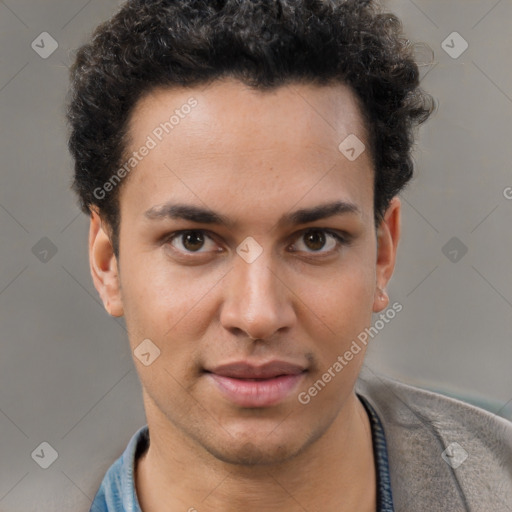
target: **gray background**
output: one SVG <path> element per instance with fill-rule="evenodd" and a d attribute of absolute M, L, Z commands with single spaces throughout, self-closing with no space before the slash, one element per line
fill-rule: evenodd
<path fill-rule="evenodd" d="M 107 316 L 92 285 L 87 264 L 87 218 L 80 213 L 69 190 L 72 165 L 67 152 L 63 105 L 72 50 L 84 41 L 92 29 L 115 10 L 119 2 L 100 0 L 74 0 L 63 1 L 0 0 L 0 238 L 0 348 L 0 511 L 86 511 L 108 466 L 117 458 L 136 429 L 145 423 L 139 384 L 122 321 Z M 511 168 L 512 70 L 510 64 L 512 0 L 395 0 L 387 3 L 403 20 L 406 31 L 413 40 L 426 42 L 434 50 L 434 63 L 422 67 L 423 86 L 436 97 L 440 109 L 421 130 L 415 157 L 418 174 L 403 196 L 404 212 L 403 235 L 396 273 L 389 288 L 391 300 L 402 303 L 404 310 L 372 341 L 366 366 L 409 382 L 494 401 L 495 413 L 511 402 L 512 320 L 511 224 L 512 210 Z M 456 59 L 448 55 L 440 44 L 455 30 L 469 43 L 468 49 Z M 30 455 L 45 441 L 58 452 L 58 459 L 47 469 L 42 469 Z M 30 45 L 45 30 L 58 42 L 58 49 L 45 60 Z M 452 38 L 446 41 L 457 52 L 461 41 Z M 426 58 L 420 46 L 418 56 Z"/>

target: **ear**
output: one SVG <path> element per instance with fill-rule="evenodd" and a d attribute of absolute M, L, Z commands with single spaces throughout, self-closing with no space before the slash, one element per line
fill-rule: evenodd
<path fill-rule="evenodd" d="M 109 235 L 104 228 L 100 217 L 96 211 L 92 211 L 91 215 L 89 235 L 89 261 L 91 273 L 94 285 L 102 300 L 105 308 L 110 315 L 118 317 L 124 314 L 121 296 L 118 268 L 118 264 Z"/>
<path fill-rule="evenodd" d="M 401 204 L 399 198 L 395 196 L 390 202 L 383 219 L 377 230 L 377 250 L 376 273 L 376 284 L 373 308 L 374 313 L 379 312 L 388 307 L 389 297 L 385 289 L 392 275 L 394 269 L 398 244 L 400 236 L 401 220 Z"/>

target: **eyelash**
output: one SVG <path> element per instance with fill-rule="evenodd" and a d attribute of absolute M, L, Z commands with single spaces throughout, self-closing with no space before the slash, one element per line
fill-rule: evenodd
<path fill-rule="evenodd" d="M 310 257 L 312 256 L 317 258 L 322 256 L 329 255 L 340 250 L 341 247 L 350 245 L 351 241 L 350 235 L 346 234 L 343 235 L 337 232 L 327 228 L 308 228 L 299 232 L 295 238 L 298 239 L 306 234 L 310 232 L 321 232 L 334 238 L 337 243 L 337 247 L 333 250 L 325 252 L 319 251 L 310 251 L 312 252 L 302 251 Z M 163 238 L 162 244 L 167 245 L 171 245 L 172 241 L 187 233 L 200 233 L 211 240 L 215 241 L 213 236 L 211 236 L 207 230 L 197 229 L 188 229 L 173 232 Z M 185 255 L 186 258 L 197 258 L 196 254 L 207 254 L 207 252 L 181 251 L 173 248 L 173 250 L 181 255 Z M 294 250 L 293 252 L 302 252 Z"/>

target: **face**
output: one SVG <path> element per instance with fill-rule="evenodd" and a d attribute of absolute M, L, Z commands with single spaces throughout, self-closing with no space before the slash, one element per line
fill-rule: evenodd
<path fill-rule="evenodd" d="M 147 366 L 134 358 L 143 388 L 148 423 L 163 436 L 180 436 L 185 442 L 224 461 L 242 464 L 279 462 L 291 458 L 322 437 L 354 396 L 353 390 L 364 356 L 364 346 L 314 397 L 308 391 L 371 323 L 371 313 L 382 310 L 388 303 L 378 292 L 391 276 L 398 237 L 399 202 L 394 199 L 379 230 L 375 228 L 373 206 L 373 168 L 368 150 L 352 161 L 337 148 L 350 133 L 366 144 L 367 138 L 354 95 L 346 86 L 291 85 L 269 92 L 257 92 L 231 79 L 204 88 L 155 90 L 139 101 L 131 118 L 129 152 L 138 151 L 137 163 L 120 188 L 120 260 L 114 258 L 109 240 L 95 213 L 91 221 L 90 250 L 92 276 L 108 311 L 115 316 L 125 315 L 132 351 L 148 338 L 161 352 L 157 358 L 145 355 Z M 172 126 L 163 124 L 175 113 Z"/>

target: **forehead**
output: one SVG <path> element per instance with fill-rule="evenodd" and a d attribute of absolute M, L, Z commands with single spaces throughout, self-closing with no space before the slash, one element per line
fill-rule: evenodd
<path fill-rule="evenodd" d="M 283 141 L 312 143 L 325 146 L 337 141 L 340 136 L 355 132 L 362 138 L 366 138 L 365 128 L 355 93 L 347 86 L 341 83 L 332 85 L 290 84 L 267 90 L 256 90 L 234 79 L 229 78 L 216 81 L 204 87 L 184 88 L 177 87 L 152 89 L 137 102 L 130 119 L 129 131 L 132 136 L 150 133 L 161 124 L 170 121 L 172 137 L 167 138 L 166 142 L 172 144 L 172 139 L 185 130 L 210 131 L 210 140 L 201 140 L 200 144 L 237 143 L 246 144 L 248 140 L 262 139 L 275 140 L 276 134 Z M 194 123 L 184 123 L 187 128 L 177 129 L 186 118 L 192 118 Z M 214 140 L 215 128 L 221 128 L 223 132 L 217 131 L 218 139 Z M 238 129 L 243 125 L 251 130 L 242 132 Z M 286 127 L 286 132 L 278 131 Z"/>
<path fill-rule="evenodd" d="M 321 86 L 306 84 L 292 84 L 265 91 L 255 90 L 235 80 L 227 79 L 203 87 L 154 89 L 137 103 L 130 119 L 128 156 L 144 146 L 152 147 L 130 173 L 126 193 L 122 190 L 121 205 L 123 210 L 122 196 L 132 196 L 131 191 L 137 190 L 137 207 L 141 209 L 170 200 L 173 195 L 185 194 L 192 202 L 209 201 L 211 209 L 221 205 L 230 192 L 227 187 L 246 195 L 246 203 L 264 199 L 275 200 L 278 194 L 296 202 L 310 189 L 309 198 L 338 186 L 340 192 L 352 196 L 340 199 L 372 203 L 372 186 L 373 175 L 369 151 L 365 151 L 354 161 L 350 161 L 338 147 L 348 137 L 356 137 L 368 147 L 365 127 L 354 93 L 344 84 Z"/>

